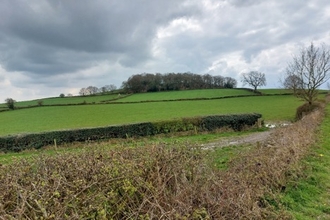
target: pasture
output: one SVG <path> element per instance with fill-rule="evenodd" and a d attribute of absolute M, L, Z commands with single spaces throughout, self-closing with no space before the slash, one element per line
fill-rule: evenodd
<path fill-rule="evenodd" d="M 66 106 L 45 106 L 4 112 L 0 113 L 0 136 L 22 133 L 29 133 L 55 130 L 72 129 L 113 125 L 141 122 L 166 120 L 176 118 L 221 114 L 252 113 L 254 112 L 262 114 L 265 121 L 290 121 L 294 119 L 296 108 L 303 103 L 292 96 L 255 96 L 251 97 L 243 97 L 223 99 L 207 100 L 183 101 L 154 102 L 146 103 L 116 104 L 88 105 Z"/>
<path fill-rule="evenodd" d="M 205 98 L 208 99 L 224 97 L 233 96 L 248 96 L 255 95 L 254 93 L 248 90 L 242 89 L 206 89 L 202 90 L 192 90 L 174 91 L 158 92 L 140 93 L 120 99 L 119 99 L 114 102 L 129 102 L 152 101 L 171 100 L 192 99 L 201 99 Z"/>
<path fill-rule="evenodd" d="M 82 96 L 62 97 L 64 98 L 56 97 L 48 98 L 33 100 L 17 102 L 15 106 L 18 107 L 37 106 L 39 101 L 42 101 L 42 105 L 63 105 L 74 104 L 78 104 L 87 103 L 85 104 L 100 103 L 106 101 L 110 101 L 114 99 L 118 98 L 118 94 L 110 94 L 106 95 L 98 95 L 86 96 Z M 6 107 L 6 106 L 3 102 L 1 105 L 0 103 L 0 107 Z"/>
<path fill-rule="evenodd" d="M 292 90 L 284 89 L 259 89 L 258 91 L 264 94 L 269 95 L 278 94 L 276 95 L 285 94 L 292 94 L 293 92 Z"/>

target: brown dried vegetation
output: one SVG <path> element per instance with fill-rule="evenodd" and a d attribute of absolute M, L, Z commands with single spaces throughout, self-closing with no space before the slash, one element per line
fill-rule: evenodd
<path fill-rule="evenodd" d="M 210 164 L 208 155 L 212 150 L 203 150 L 197 147 L 179 146 L 172 147 L 164 145 L 114 149 L 91 149 L 76 153 L 60 153 L 51 156 L 41 155 L 35 158 L 22 160 L 1 167 L 0 174 L 0 219 L 266 219 L 290 219 L 290 216 L 283 211 L 273 195 L 278 192 L 285 189 L 286 182 L 295 175 L 292 170 L 314 142 L 315 138 L 315 133 L 322 118 L 322 111 L 315 111 L 294 124 L 290 126 L 278 129 L 267 143 L 257 146 L 239 156 L 230 162 L 228 171 L 215 170 Z"/>

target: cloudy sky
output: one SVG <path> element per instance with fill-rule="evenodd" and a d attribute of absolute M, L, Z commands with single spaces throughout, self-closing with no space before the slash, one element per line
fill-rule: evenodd
<path fill-rule="evenodd" d="M 133 74 L 148 73 L 190 72 L 195 73 L 228 76 L 240 80 L 240 74 L 253 70 L 265 72 L 268 88 L 279 88 L 279 78 L 284 74 L 287 63 L 298 50 L 312 41 L 316 44 L 323 43 L 330 44 L 330 0 L 324 0 L 187 0 L 19 0 L 0 0 L 0 103 L 9 97 L 19 101 L 54 96 L 64 93 L 78 94 L 80 88 L 91 86 L 101 87 L 113 83 L 118 87 Z"/>

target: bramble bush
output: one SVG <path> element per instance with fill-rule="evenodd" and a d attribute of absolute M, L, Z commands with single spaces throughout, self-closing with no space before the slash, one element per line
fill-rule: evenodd
<path fill-rule="evenodd" d="M 300 120 L 301 119 L 306 115 L 312 112 L 317 109 L 321 108 L 321 103 L 317 102 L 313 102 L 312 104 L 306 103 L 305 103 L 297 108 L 296 113 L 296 120 Z"/>

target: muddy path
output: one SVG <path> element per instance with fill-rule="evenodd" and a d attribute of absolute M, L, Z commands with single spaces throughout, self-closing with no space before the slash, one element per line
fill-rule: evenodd
<path fill-rule="evenodd" d="M 271 130 L 261 132 L 251 133 L 253 134 L 244 135 L 237 137 L 222 138 L 217 141 L 215 141 L 208 143 L 202 145 L 203 148 L 207 148 L 207 149 L 211 148 L 220 147 L 224 147 L 236 145 L 240 145 L 255 144 L 259 142 L 261 144 L 265 143 L 268 141 L 272 134 L 276 129 L 269 129 Z"/>

